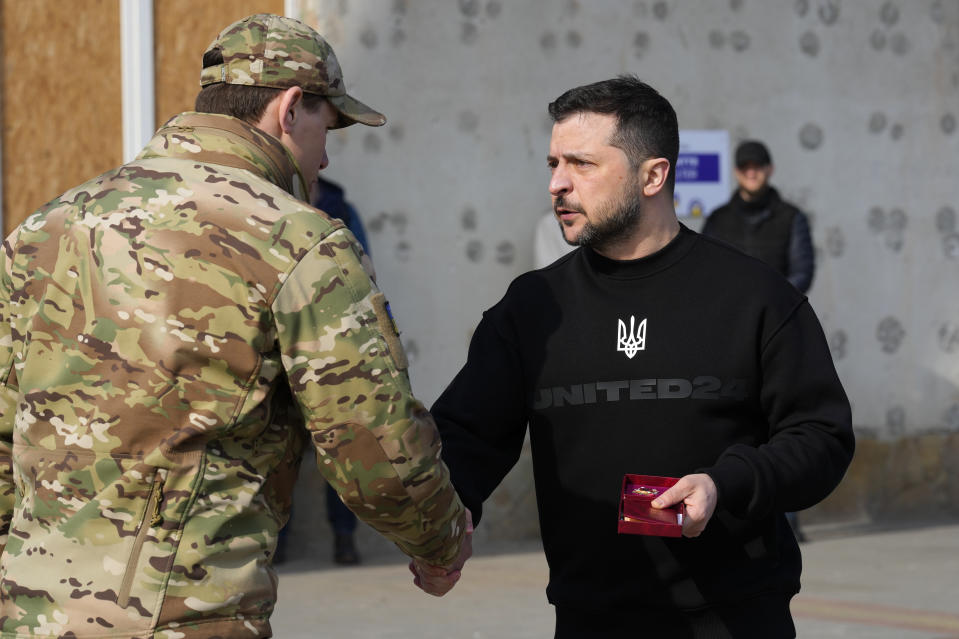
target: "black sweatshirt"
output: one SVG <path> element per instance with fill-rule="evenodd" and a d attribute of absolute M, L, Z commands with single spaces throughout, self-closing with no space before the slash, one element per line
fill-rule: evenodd
<path fill-rule="evenodd" d="M 695 609 L 765 594 L 792 594 L 799 590 L 800 559 L 798 547 L 782 513 L 804 509 L 823 499 L 840 482 L 855 449 L 849 404 L 833 365 L 822 329 L 807 300 L 768 265 L 683 227 L 672 243 L 649 257 L 627 262 L 609 260 L 587 248 L 575 250 L 550 266 L 516 278 L 501 301 L 486 312 L 473 337 L 467 363 L 432 408 L 443 439 L 443 453 L 459 495 L 479 522 L 482 504 L 518 459 L 529 423 L 541 533 L 550 571 L 547 596 L 553 604 L 586 610 L 643 607 Z M 702 535 L 692 540 L 617 534 L 618 497 L 624 473 L 680 477 L 695 472 L 707 472 L 717 484 L 720 504 Z"/>

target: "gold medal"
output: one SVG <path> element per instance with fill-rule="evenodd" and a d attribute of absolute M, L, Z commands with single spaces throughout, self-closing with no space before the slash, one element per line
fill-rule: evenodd
<path fill-rule="evenodd" d="M 660 494 L 660 490 L 659 489 L 643 486 L 639 486 L 632 489 L 631 493 L 635 495 L 654 496 Z"/>

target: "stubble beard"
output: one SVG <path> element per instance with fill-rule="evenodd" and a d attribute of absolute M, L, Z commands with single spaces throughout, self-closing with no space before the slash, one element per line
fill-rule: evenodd
<path fill-rule="evenodd" d="M 622 241 L 635 232 L 642 215 L 638 180 L 631 180 L 617 200 L 609 199 L 600 206 L 593 217 L 597 222 L 587 219 L 578 235 L 570 240 L 563 234 L 564 241 L 573 246 L 587 246 L 601 253 L 604 248 Z M 563 200 L 562 196 L 558 196 L 554 202 L 554 208 L 565 208 L 576 211 L 585 216 L 583 209 L 577 206 L 572 206 Z M 563 232 L 563 224 L 560 220 L 560 230 Z"/>

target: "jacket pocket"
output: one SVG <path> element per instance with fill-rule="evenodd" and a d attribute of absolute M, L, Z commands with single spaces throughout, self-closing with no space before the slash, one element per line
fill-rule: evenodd
<path fill-rule="evenodd" d="M 149 497 L 141 519 L 123 575 L 123 579 L 117 594 L 117 605 L 125 609 L 129 604 L 131 588 L 137 573 L 137 567 L 150 529 L 160 524 L 160 507 L 162 498 L 163 482 L 166 472 L 162 469 L 155 469 L 150 487 Z"/>
<path fill-rule="evenodd" d="M 0 621 L 0 630 L 25 629 L 40 635 L 48 634 L 50 619 L 66 620 L 62 630 L 78 637 L 139 636 L 157 627 L 171 571 L 179 547 L 185 514 L 197 486 L 197 463 L 202 454 L 179 455 L 165 467 L 135 457 L 80 451 L 64 451 L 22 448 L 15 457 L 24 492 L 17 505 L 0 582 L 0 593 L 9 617 Z M 44 606 L 37 606 L 37 595 L 45 600 Z"/>

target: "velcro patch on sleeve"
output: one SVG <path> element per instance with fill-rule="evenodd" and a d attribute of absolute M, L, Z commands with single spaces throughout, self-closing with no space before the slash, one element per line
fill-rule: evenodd
<path fill-rule="evenodd" d="M 408 369 L 409 364 L 408 359 L 399 338 L 399 332 L 384 294 L 380 292 L 372 296 L 372 302 L 379 330 L 386 342 L 390 354 L 397 369 L 402 370 Z"/>

